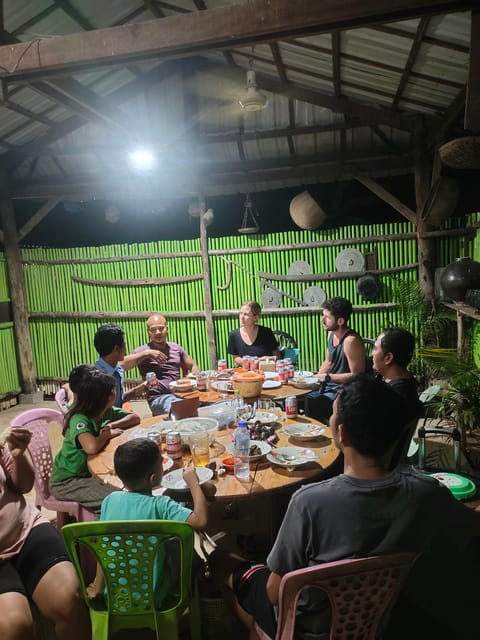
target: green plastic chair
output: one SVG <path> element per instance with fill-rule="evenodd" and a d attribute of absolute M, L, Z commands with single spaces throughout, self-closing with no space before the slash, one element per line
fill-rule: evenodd
<path fill-rule="evenodd" d="M 121 629 L 148 628 L 156 631 L 157 639 L 176 640 L 178 636 L 178 622 L 183 612 L 189 607 L 190 637 L 194 640 L 201 640 L 199 599 L 196 584 L 192 580 L 193 529 L 186 523 L 158 520 L 131 521 L 99 521 L 68 524 L 61 529 L 67 548 L 80 580 L 83 596 L 90 610 L 93 640 L 108 640 L 110 634 Z M 178 593 L 172 593 L 173 587 L 159 609 L 154 602 L 154 569 L 157 552 L 162 545 L 171 540 L 178 540 L 179 556 L 179 566 Z M 86 586 L 79 559 L 79 545 L 87 547 L 95 556 L 103 571 L 106 585 L 105 602 L 90 599 L 86 593 Z"/>

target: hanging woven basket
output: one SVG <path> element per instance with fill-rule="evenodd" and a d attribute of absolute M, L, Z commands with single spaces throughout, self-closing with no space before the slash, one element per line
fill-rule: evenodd
<path fill-rule="evenodd" d="M 439 148 L 439 154 L 443 163 L 450 167 L 458 169 L 480 169 L 480 136 L 467 136 L 469 137 L 457 138 L 446 143 Z"/>
<path fill-rule="evenodd" d="M 309 191 L 304 191 L 293 198 L 290 204 L 290 215 L 295 224 L 302 229 L 309 230 L 313 230 L 321 226 L 327 220 L 327 215 L 308 192 Z"/>

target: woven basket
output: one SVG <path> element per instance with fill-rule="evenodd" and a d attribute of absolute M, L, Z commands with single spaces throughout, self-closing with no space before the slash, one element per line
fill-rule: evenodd
<path fill-rule="evenodd" d="M 480 136 L 469 136 L 467 137 L 454 139 L 446 143 L 439 148 L 439 154 L 442 161 L 449 167 L 460 169 L 480 169 Z"/>
<path fill-rule="evenodd" d="M 306 190 L 293 198 L 289 206 L 290 215 L 295 224 L 302 229 L 311 230 L 318 228 L 326 221 L 327 215 Z"/>

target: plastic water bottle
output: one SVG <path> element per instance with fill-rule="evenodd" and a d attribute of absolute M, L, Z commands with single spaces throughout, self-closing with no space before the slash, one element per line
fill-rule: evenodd
<path fill-rule="evenodd" d="M 250 473 L 249 450 L 250 452 L 250 434 L 247 423 L 246 421 L 239 421 L 238 427 L 234 433 L 234 475 L 240 480 L 244 481 L 249 479 Z"/>

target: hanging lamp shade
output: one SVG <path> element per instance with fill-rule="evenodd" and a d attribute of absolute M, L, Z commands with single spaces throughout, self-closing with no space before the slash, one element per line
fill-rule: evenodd
<path fill-rule="evenodd" d="M 315 201 L 308 191 L 304 191 L 293 198 L 289 208 L 291 218 L 296 225 L 302 229 L 309 230 L 313 230 L 321 226 L 327 220 L 327 215 L 319 205 Z"/>

